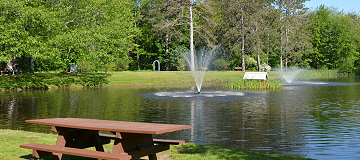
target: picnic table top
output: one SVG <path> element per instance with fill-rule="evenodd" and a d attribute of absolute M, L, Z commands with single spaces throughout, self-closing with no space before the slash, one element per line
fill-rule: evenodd
<path fill-rule="evenodd" d="M 168 132 L 171 132 L 184 129 L 189 129 L 192 127 L 188 125 L 164 124 L 154 123 L 132 122 L 123 121 L 103 120 L 94 119 L 72 118 L 51 118 L 47 119 L 43 119 L 25 120 L 25 122 L 30 123 L 61 127 L 92 130 L 97 130 L 115 132 L 133 133 L 146 134 L 160 134 Z"/>

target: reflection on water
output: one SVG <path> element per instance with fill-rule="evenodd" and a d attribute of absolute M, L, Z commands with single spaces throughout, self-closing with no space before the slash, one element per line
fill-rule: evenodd
<path fill-rule="evenodd" d="M 184 139 L 188 142 L 212 146 L 221 146 L 246 149 L 264 153 L 271 153 L 296 155 L 319 159 L 355 159 L 359 157 L 360 137 L 360 87 L 357 83 L 360 79 L 356 78 L 341 78 L 337 79 L 321 79 L 319 83 L 327 83 L 319 85 L 290 85 L 281 90 L 263 91 L 231 91 L 231 93 L 241 93 L 241 95 L 223 96 L 198 96 L 190 97 L 158 96 L 157 93 L 194 92 L 194 84 L 181 84 L 146 86 L 133 86 L 54 90 L 42 91 L 0 92 L 0 128 L 19 129 L 40 132 L 50 132 L 50 127 L 46 126 L 24 123 L 25 119 L 63 117 L 72 117 L 162 123 L 182 124 L 191 125 L 192 129 L 159 135 L 156 138 Z M 205 83 L 202 88 L 203 92 L 225 91 L 220 83 Z"/>

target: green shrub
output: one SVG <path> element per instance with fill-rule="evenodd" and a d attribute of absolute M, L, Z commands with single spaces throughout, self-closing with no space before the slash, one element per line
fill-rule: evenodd
<path fill-rule="evenodd" d="M 244 57 L 245 63 L 245 68 L 247 69 L 251 69 L 252 71 L 254 67 L 254 70 L 257 70 L 257 61 L 255 59 L 248 55 L 245 55 Z"/>
<path fill-rule="evenodd" d="M 116 62 L 115 70 L 118 71 L 124 71 L 128 69 L 129 67 L 129 62 L 124 59 L 118 59 Z"/>
<path fill-rule="evenodd" d="M 186 63 L 185 65 L 184 59 L 180 58 L 179 58 L 177 62 L 178 65 L 176 67 L 178 71 L 184 71 L 185 69 Z"/>
<path fill-rule="evenodd" d="M 215 60 L 215 62 L 213 62 L 213 64 L 215 68 L 215 69 L 220 71 L 224 70 L 228 68 L 230 64 L 231 63 L 222 58 L 218 58 L 220 59 Z"/>

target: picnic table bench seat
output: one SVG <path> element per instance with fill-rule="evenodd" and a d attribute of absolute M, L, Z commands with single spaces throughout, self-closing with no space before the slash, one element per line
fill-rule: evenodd
<path fill-rule="evenodd" d="M 37 158 L 41 158 L 39 157 L 50 155 L 54 155 L 54 153 L 60 153 L 70 155 L 86 157 L 93 158 L 101 159 L 114 160 L 130 160 L 131 156 L 125 153 L 121 153 L 119 154 L 103 152 L 99 151 L 87 150 L 75 148 L 68 147 L 64 147 L 49 145 L 33 143 L 28 144 L 20 145 L 21 148 L 32 149 L 33 151 L 33 155 Z"/>
<path fill-rule="evenodd" d="M 153 142 L 159 144 L 166 144 L 175 145 L 179 145 L 185 143 L 185 141 L 183 140 L 175 140 L 159 139 L 153 139 Z M 115 139 L 115 135 L 105 134 L 99 133 L 99 135 L 102 139 L 103 138 Z"/>

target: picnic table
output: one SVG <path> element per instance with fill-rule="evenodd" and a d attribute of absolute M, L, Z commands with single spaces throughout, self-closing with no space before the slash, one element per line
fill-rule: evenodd
<path fill-rule="evenodd" d="M 156 153 L 170 149 L 170 145 L 176 145 L 184 143 L 186 142 L 182 140 L 175 140 L 153 139 L 152 134 L 158 134 L 191 128 L 191 126 L 185 125 L 151 123 L 117 121 L 92 119 L 72 118 L 50 118 L 48 119 L 41 119 L 27 120 L 24 122 L 51 126 L 51 130 L 58 133 L 57 141 L 55 146 L 51 145 L 39 144 L 33 143 L 21 145 L 19 146 L 22 148 L 32 149 L 34 157 L 38 158 L 46 156 L 53 155 L 53 159 L 57 159 L 61 160 L 63 154 L 73 155 L 101 159 L 122 159 L 126 160 L 133 159 L 137 159 L 144 156 L 148 156 L 150 160 L 157 160 Z M 103 144 L 109 144 L 111 139 L 114 139 L 114 142 L 111 153 L 104 152 Z M 95 147 L 97 151 L 91 150 L 83 150 L 88 147 Z M 108 131 L 113 134 L 103 134 L 98 132 L 101 131 Z"/>

